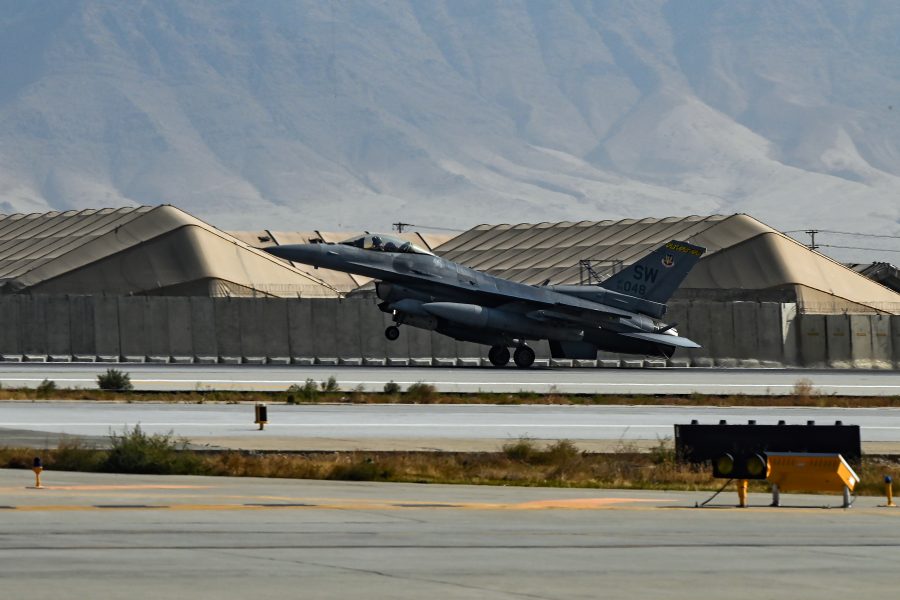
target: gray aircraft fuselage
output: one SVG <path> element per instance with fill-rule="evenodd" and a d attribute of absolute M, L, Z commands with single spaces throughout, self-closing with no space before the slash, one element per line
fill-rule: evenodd
<path fill-rule="evenodd" d="M 656 320 L 665 315 L 665 304 L 620 291 L 599 286 L 534 286 L 498 278 L 431 254 L 408 244 L 381 246 L 381 239 L 395 239 L 377 235 L 365 237 L 369 245 L 374 237 L 378 247 L 359 247 L 350 243 L 319 243 L 268 247 L 266 251 L 293 262 L 370 277 L 377 280 L 376 289 L 382 311 L 392 314 L 396 323 L 437 331 L 453 338 L 492 346 L 491 360 L 496 364 L 495 357 L 505 364 L 501 348 L 516 347 L 516 364 L 527 367 L 533 359 L 533 351 L 527 350 L 526 340 L 549 340 L 554 357 L 595 358 L 598 350 L 670 357 L 676 347 L 699 347 Z M 657 266 L 633 265 L 629 277 L 618 278 L 616 288 L 646 295 L 666 277 L 666 262 L 675 262 L 673 255 L 693 252 L 692 261 L 698 259 L 703 249 L 673 240 Z M 395 332 L 385 331 L 390 340 Z M 352 243 L 363 244 L 362 237 Z"/>

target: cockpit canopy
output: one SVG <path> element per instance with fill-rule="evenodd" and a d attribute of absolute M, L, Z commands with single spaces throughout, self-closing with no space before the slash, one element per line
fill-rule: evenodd
<path fill-rule="evenodd" d="M 429 255 L 433 255 L 432 252 L 408 241 L 390 235 L 380 234 L 366 234 L 361 236 L 356 237 L 340 242 L 340 244 L 352 246 L 367 250 L 386 252 L 407 253 L 411 253 Z"/>

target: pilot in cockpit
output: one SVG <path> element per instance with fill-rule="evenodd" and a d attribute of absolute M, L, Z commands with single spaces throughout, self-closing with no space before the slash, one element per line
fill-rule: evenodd
<path fill-rule="evenodd" d="M 340 244 L 352 246 L 366 250 L 372 251 L 392 253 L 410 253 L 415 254 L 434 255 L 431 251 L 403 239 L 383 234 L 366 234 L 368 235 L 359 236 L 340 242 Z"/>

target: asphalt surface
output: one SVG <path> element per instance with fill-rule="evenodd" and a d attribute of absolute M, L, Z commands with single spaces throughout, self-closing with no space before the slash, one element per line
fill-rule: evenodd
<path fill-rule="evenodd" d="M 405 387 L 416 382 L 431 383 L 441 392 L 516 392 L 521 391 L 604 394 L 687 394 L 691 393 L 765 395 L 791 394 L 800 380 L 809 380 L 815 389 L 826 394 L 866 396 L 900 395 L 900 371 L 769 369 L 668 369 L 538 368 L 523 370 L 512 367 L 499 369 L 488 367 L 444 368 L 316 366 L 312 367 L 261 365 L 171 365 L 92 363 L 69 364 L 53 363 L 0 363 L 0 384 L 7 387 L 35 387 L 45 379 L 54 380 L 60 387 L 81 388 L 96 388 L 96 376 L 111 367 L 128 372 L 136 389 L 165 391 L 208 389 L 267 391 L 284 390 L 309 378 L 322 382 L 333 376 L 346 391 L 358 387 L 370 391 L 380 391 L 388 381 L 395 381 Z"/>
<path fill-rule="evenodd" d="M 714 499 L 712 508 L 693 508 L 710 494 L 688 493 L 325 482 L 220 478 L 132 476 L 46 472 L 43 490 L 25 488 L 34 482 L 30 471 L 0 471 L 0 578 L 4 599 L 106 598 L 135 600 L 184 597 L 221 600 L 252 598 L 479 599 L 661 598 L 693 600 L 699 597 L 825 599 L 893 597 L 897 584 L 896 559 L 900 549 L 898 509 L 878 508 L 879 498 L 860 498 L 851 510 L 838 509 L 838 497 L 782 495 L 783 508 L 768 508 L 769 495 L 750 494 L 750 509 L 732 508 L 737 496 L 731 490 Z"/>
<path fill-rule="evenodd" d="M 139 424 L 146 433 L 172 433 L 200 445 L 250 449 L 310 450 L 355 449 L 382 450 L 497 450 L 503 443 L 523 437 L 539 440 L 571 439 L 586 449 L 603 450 L 641 439 L 652 443 L 673 438 L 673 424 L 689 424 L 693 418 L 708 425 L 724 420 L 741 425 L 752 419 L 761 425 L 778 423 L 804 424 L 811 419 L 817 423 L 859 425 L 866 452 L 877 452 L 875 445 L 900 447 L 900 409 L 884 408 L 847 409 L 835 408 L 596 406 L 542 405 L 269 405 L 268 424 L 263 432 L 253 423 L 254 407 L 250 404 L 198 404 L 83 402 L 0 402 L 0 445 L 53 446 L 54 434 L 81 436 L 97 441 Z"/>

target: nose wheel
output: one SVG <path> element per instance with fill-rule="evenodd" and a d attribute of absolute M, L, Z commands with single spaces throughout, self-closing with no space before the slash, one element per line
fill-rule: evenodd
<path fill-rule="evenodd" d="M 488 354 L 488 357 L 490 361 L 494 366 L 499 367 L 505 366 L 510 361 L 510 351 L 504 346 L 492 346 Z"/>
<path fill-rule="evenodd" d="M 528 368 L 534 363 L 535 357 L 534 351 L 529 346 L 520 346 L 515 351 L 513 359 L 518 368 Z"/>
<path fill-rule="evenodd" d="M 386 338 L 391 341 L 395 341 L 399 338 L 400 332 L 398 327 L 392 325 L 386 328 L 384 333 Z"/>

